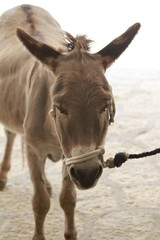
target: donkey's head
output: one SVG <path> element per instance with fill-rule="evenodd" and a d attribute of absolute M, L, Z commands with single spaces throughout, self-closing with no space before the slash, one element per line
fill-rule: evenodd
<path fill-rule="evenodd" d="M 84 36 L 78 36 L 77 38 L 73 38 L 70 34 L 67 34 L 68 45 L 70 50 L 68 53 L 63 54 L 57 51 L 53 48 L 43 43 L 38 41 L 20 29 L 17 30 L 17 35 L 31 53 L 44 64 L 53 72 L 54 83 L 51 89 L 51 98 L 52 104 L 50 112 L 53 118 L 59 141 L 65 157 L 64 161 L 71 179 L 80 189 L 86 189 L 95 186 L 96 183 L 102 172 L 103 167 L 101 161 L 103 150 L 103 144 L 109 123 L 113 122 L 115 113 L 115 108 L 114 101 L 111 89 L 105 77 L 105 71 L 121 54 L 128 46 L 136 34 L 140 27 L 140 23 L 136 23 L 120 36 L 114 40 L 101 50 L 94 54 L 88 53 L 90 41 Z"/>

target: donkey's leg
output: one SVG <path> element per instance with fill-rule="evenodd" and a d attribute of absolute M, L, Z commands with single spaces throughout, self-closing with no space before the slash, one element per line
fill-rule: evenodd
<path fill-rule="evenodd" d="M 7 180 L 7 174 L 11 167 L 11 156 L 13 145 L 15 138 L 16 134 L 13 133 L 5 129 L 5 133 L 6 133 L 7 140 L 5 148 L 4 156 L 0 166 L 0 190 L 1 190 L 5 187 Z"/>
<path fill-rule="evenodd" d="M 65 239 L 70 240 L 77 240 L 77 234 L 75 226 L 74 215 L 74 211 L 76 204 L 76 194 L 75 187 L 73 183 L 70 179 L 67 172 L 66 171 L 65 167 L 63 165 L 63 174 L 62 187 L 60 195 L 60 204 L 63 210 L 64 210 L 65 218 L 65 234 L 64 232 Z"/>
<path fill-rule="evenodd" d="M 44 161 L 37 158 L 37 157 L 34 153 L 31 148 L 27 147 L 27 155 L 30 172 L 32 183 L 33 181 L 34 193 L 32 203 L 35 221 L 35 232 L 33 238 L 33 240 L 45 240 L 44 231 L 44 227 L 43 227 L 46 215 L 48 213 L 50 206 L 50 198 L 47 189 L 45 178 L 44 170 L 44 166 L 45 160 Z"/>

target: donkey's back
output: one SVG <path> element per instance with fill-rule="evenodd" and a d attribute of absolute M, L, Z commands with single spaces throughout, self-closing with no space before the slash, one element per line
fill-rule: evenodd
<path fill-rule="evenodd" d="M 60 42 L 64 42 L 63 32 L 62 31 L 59 24 L 58 23 L 47 11 L 39 7 L 31 5 L 24 4 L 11 9 L 2 14 L 0 18 L 0 30 L 1 32 L 0 37 L 0 41 L 3 46 L 6 47 L 6 45 L 9 44 L 9 46 L 13 46 L 13 44 L 17 44 L 15 45 L 21 46 L 20 42 L 18 41 L 17 40 L 16 31 L 17 27 L 21 27 L 22 28 L 31 35 L 35 38 L 44 42 L 56 48 L 61 48 Z M 3 49 L 1 45 L 0 47 L 2 49 Z"/>
<path fill-rule="evenodd" d="M 57 50 L 61 49 L 63 52 L 64 44 L 64 36 L 59 24 L 57 22 L 47 11 L 39 7 L 34 6 L 30 5 L 21 5 L 9 10 L 3 14 L 0 18 L 0 122 L 8 129 L 14 132 L 23 133 L 23 129 L 22 127 L 25 114 L 26 104 L 26 98 L 25 94 L 26 92 L 27 82 L 34 67 L 36 61 L 32 55 L 24 48 L 21 42 L 17 39 L 16 32 L 17 27 L 21 27 L 27 32 L 35 38 L 43 42 L 52 46 Z"/>
<path fill-rule="evenodd" d="M 16 33 L 17 28 L 20 27 L 24 29 L 36 39 L 52 46 L 56 49 L 65 50 L 64 43 L 64 36 L 59 24 L 57 22 L 47 11 L 38 7 L 30 5 L 21 5 L 7 11 L 0 16 L 0 123 L 4 126 L 6 134 L 7 140 L 4 156 L 0 165 L 0 190 L 3 189 L 7 181 L 7 174 L 10 168 L 11 154 L 14 141 L 16 134 L 18 133 L 23 135 L 23 125 L 26 114 L 26 110 L 28 105 L 28 98 L 32 82 L 32 76 L 34 71 L 37 66 L 37 61 L 26 49 L 18 39 Z M 37 86 L 34 92 L 35 96 L 40 84 L 37 77 Z"/>

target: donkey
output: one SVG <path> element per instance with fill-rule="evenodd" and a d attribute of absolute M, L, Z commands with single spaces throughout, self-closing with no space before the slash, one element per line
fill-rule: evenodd
<path fill-rule="evenodd" d="M 55 162 L 61 159 L 63 168 L 62 186 L 60 194 L 60 205 L 64 211 L 65 219 L 65 228 L 64 235 L 65 239 L 76 240 L 77 235 L 74 218 L 74 214 L 76 202 L 76 193 L 75 186 L 80 189 L 88 189 L 94 187 L 102 173 L 103 167 L 102 157 L 104 152 L 103 146 L 109 124 L 114 121 L 115 109 L 114 99 L 111 88 L 105 76 L 105 71 L 121 54 L 128 46 L 140 28 L 140 24 L 136 23 L 126 30 L 122 35 L 118 37 L 101 50 L 94 54 L 90 53 L 90 41 L 85 35 L 74 37 L 68 33 L 64 33 L 60 26 L 52 16 L 46 11 L 36 6 L 28 5 L 20 5 L 4 13 L 0 18 L 0 121 L 4 126 L 7 138 L 7 142 L 4 157 L 1 163 L 0 174 L 0 187 L 1 191 L 5 187 L 7 180 L 7 174 L 10 168 L 11 152 L 16 134 L 20 134 L 24 139 L 26 145 L 26 149 L 29 169 L 34 191 L 32 202 L 35 222 L 35 228 L 33 240 L 45 240 L 44 227 L 43 227 L 46 215 L 50 207 L 50 203 L 51 185 L 45 174 L 44 168 L 46 157 Z"/>

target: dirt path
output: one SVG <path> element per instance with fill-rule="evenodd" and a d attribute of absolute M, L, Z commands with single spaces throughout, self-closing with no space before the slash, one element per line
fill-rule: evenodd
<path fill-rule="evenodd" d="M 134 160 L 130 160 L 118 169 L 105 169 L 101 178 L 95 188 L 87 191 L 78 191 L 78 200 L 76 214 L 76 218 L 79 240 L 160 240 L 160 155 L 157 156 L 144 159 Z M 160 146 L 159 142 L 160 128 L 160 72 L 156 71 L 131 71 L 122 71 L 110 72 L 110 83 L 112 86 L 116 101 L 117 113 L 114 124 L 110 127 L 106 144 L 106 158 L 120 151 L 125 151 L 132 153 L 150 150 Z M 3 192 L 0 192 L 0 240 L 27 240 L 31 239 L 33 230 L 33 218 L 31 206 L 32 187 L 28 172 L 28 169 L 26 161 L 23 168 L 21 152 L 20 138 L 17 137 L 13 155 L 13 161 L 7 186 Z M 61 181 L 61 162 L 53 164 L 48 161 L 46 170 L 53 187 L 53 192 L 52 205 L 45 224 L 46 240 L 59 240 L 63 239 L 63 213 L 59 206 L 58 199 Z M 0 155 L 2 158 L 3 149 L 5 140 L 2 127 L 0 127 Z"/>

